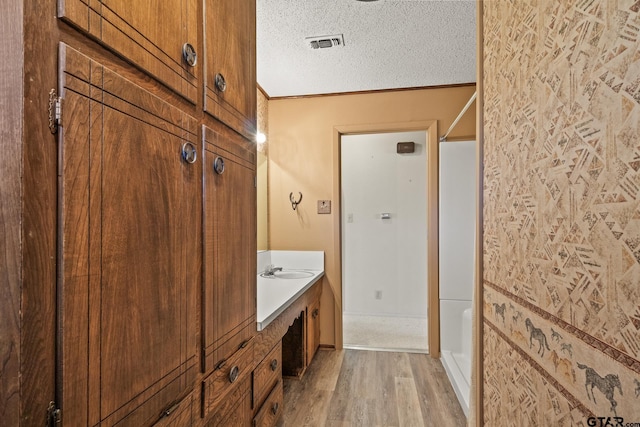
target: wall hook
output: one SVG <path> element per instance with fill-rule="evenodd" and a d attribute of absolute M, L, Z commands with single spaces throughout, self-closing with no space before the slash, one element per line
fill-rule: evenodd
<path fill-rule="evenodd" d="M 291 192 L 290 195 L 290 201 L 292 205 L 293 210 L 295 210 L 302 200 L 303 196 L 301 192 L 299 192 L 299 198 L 297 201 L 294 199 L 293 192 Z"/>

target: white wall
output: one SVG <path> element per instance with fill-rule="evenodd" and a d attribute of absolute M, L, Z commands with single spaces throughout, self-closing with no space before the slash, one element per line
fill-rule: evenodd
<path fill-rule="evenodd" d="M 427 270 L 426 263 L 427 221 L 426 180 L 427 176 L 426 143 L 426 132 L 404 132 L 398 133 L 355 135 L 343 136 L 341 142 L 342 221 L 343 312 L 351 314 L 391 315 L 427 317 Z M 396 154 L 396 143 L 414 141 L 417 149 L 411 154 Z M 380 219 L 380 213 L 391 213 L 391 219 Z M 382 291 L 382 299 L 376 299 L 376 291 Z"/>

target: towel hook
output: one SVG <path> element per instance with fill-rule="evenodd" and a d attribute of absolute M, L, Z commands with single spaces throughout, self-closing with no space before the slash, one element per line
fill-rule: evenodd
<path fill-rule="evenodd" d="M 299 192 L 299 198 L 297 201 L 294 199 L 293 192 L 291 192 L 290 195 L 290 201 L 292 205 L 293 210 L 295 210 L 302 200 L 303 196 L 301 192 Z"/>

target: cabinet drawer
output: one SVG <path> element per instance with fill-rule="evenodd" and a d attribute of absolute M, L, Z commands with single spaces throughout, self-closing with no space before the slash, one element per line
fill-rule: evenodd
<path fill-rule="evenodd" d="M 174 406 L 165 410 L 163 417 L 158 422 L 154 424 L 154 427 L 185 427 L 194 425 L 195 421 L 198 416 L 198 412 L 196 407 L 199 399 L 196 399 L 196 393 L 192 392 L 185 398 Z"/>
<path fill-rule="evenodd" d="M 206 422 L 206 427 L 249 427 L 251 420 L 251 379 L 247 377 L 217 406 L 213 414 Z"/>
<path fill-rule="evenodd" d="M 276 423 L 281 416 L 283 411 L 283 382 L 280 380 L 269 395 L 258 413 L 254 418 L 253 427 L 270 427 L 275 426 Z"/>
<path fill-rule="evenodd" d="M 280 341 L 260 363 L 254 371 L 253 376 L 253 401 L 256 408 L 261 405 L 268 393 L 282 376 L 282 346 L 281 342 Z"/>
<path fill-rule="evenodd" d="M 250 375 L 253 369 L 253 357 L 254 343 L 252 339 L 247 346 L 239 350 L 226 360 L 220 363 L 221 365 L 203 381 L 203 417 L 207 417 L 212 413 L 217 410 L 217 406 L 232 392 L 240 386 Z"/>

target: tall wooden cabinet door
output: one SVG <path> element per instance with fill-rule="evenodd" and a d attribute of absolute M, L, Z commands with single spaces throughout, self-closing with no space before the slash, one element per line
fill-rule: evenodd
<path fill-rule="evenodd" d="M 58 386 L 64 426 L 143 426 L 151 424 L 193 388 L 197 374 L 198 330 L 197 296 L 201 274 L 201 160 L 197 157 L 197 124 L 194 119 L 68 46 L 60 44 L 60 86 L 63 120 L 59 131 L 60 157 L 60 249 L 58 295 Z"/>
<path fill-rule="evenodd" d="M 197 97 L 197 79 L 195 69 L 201 52 L 198 45 L 198 28 L 199 24 L 197 0 L 174 0 L 168 1 L 146 0 L 58 0 L 58 16 L 65 21 L 119 54 L 127 60 L 195 104 Z"/>
<path fill-rule="evenodd" d="M 205 154 L 203 169 L 205 190 L 204 213 L 205 243 L 204 266 L 205 277 L 204 300 L 204 348 L 205 370 L 210 370 L 236 350 L 256 333 L 256 200 L 255 177 L 255 144 L 250 143 L 231 131 L 222 134 L 204 126 Z"/>
<path fill-rule="evenodd" d="M 256 15 L 256 0 L 205 0 L 204 42 L 205 46 L 205 110 L 247 138 L 254 140 L 256 129 Z"/>

